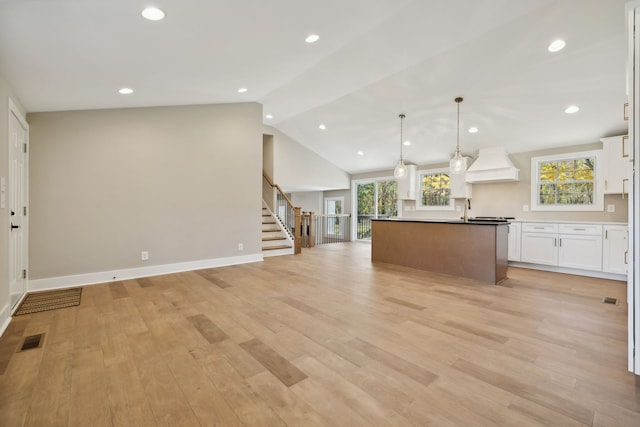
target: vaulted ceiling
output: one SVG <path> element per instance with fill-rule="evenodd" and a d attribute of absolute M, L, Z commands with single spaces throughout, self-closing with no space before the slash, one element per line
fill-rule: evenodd
<path fill-rule="evenodd" d="M 0 0 L 0 71 L 29 112 L 46 111 L 243 102 L 263 103 L 264 121 L 350 173 L 393 168 L 398 159 L 400 146 L 400 113 L 406 113 L 404 136 L 412 145 L 403 147 L 405 160 L 423 165 L 448 160 L 456 144 L 456 96 L 462 96 L 460 141 L 463 153 L 474 155 L 480 147 L 503 146 L 511 153 L 594 142 L 603 137 L 627 132 L 623 114 L 627 54 L 624 0 L 159 0 L 152 3 L 166 12 L 164 21 L 146 21 L 139 12 L 151 2 L 131 0 Z M 550 42 L 559 38 L 566 40 L 566 48 L 554 54 L 546 50 Z M 305 43 L 305 36 L 314 33 L 321 37 L 315 44 Z M 564 111 L 569 104 L 581 107 L 579 113 L 568 115 Z M 132 87 L 133 95 L 119 95 L 120 87 Z M 480 130 L 474 134 L 466 132 L 472 125 Z"/>

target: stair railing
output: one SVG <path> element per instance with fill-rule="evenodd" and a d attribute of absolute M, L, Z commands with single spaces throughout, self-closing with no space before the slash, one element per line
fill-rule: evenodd
<path fill-rule="evenodd" d="M 283 225 L 284 229 L 288 232 L 294 243 L 294 254 L 300 254 L 302 246 L 302 234 L 301 211 L 301 207 L 295 207 L 291 201 L 277 184 L 274 184 L 272 180 L 263 171 L 263 197 L 278 220 Z M 271 188 L 271 197 L 264 197 L 265 188 Z"/>

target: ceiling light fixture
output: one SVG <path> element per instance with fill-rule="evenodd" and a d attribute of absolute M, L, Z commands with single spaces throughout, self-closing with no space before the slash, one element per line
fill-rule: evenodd
<path fill-rule="evenodd" d="M 273 115 L 269 114 L 266 114 L 265 117 L 267 119 L 273 119 Z"/>
<path fill-rule="evenodd" d="M 324 130 L 328 129 L 327 128 L 325 124 L 321 123 L 318 127 L 320 128 L 318 129 Z"/>
<path fill-rule="evenodd" d="M 403 114 L 399 114 L 400 122 L 400 159 L 394 170 L 394 177 L 397 179 L 402 179 L 406 177 L 407 173 L 407 169 L 404 163 L 403 158 L 403 149 L 402 151 L 403 143 L 403 121 L 406 116 Z"/>
<path fill-rule="evenodd" d="M 357 155 L 362 156 L 364 156 L 364 152 L 360 150 L 361 151 L 357 151 Z"/>
<path fill-rule="evenodd" d="M 566 42 L 565 41 L 561 39 L 557 39 L 550 43 L 548 47 L 548 51 L 553 53 L 557 52 L 561 50 L 566 46 Z"/>
<path fill-rule="evenodd" d="M 305 42 L 310 44 L 314 43 L 318 41 L 320 37 L 316 34 L 311 34 L 306 37 Z"/>
<path fill-rule="evenodd" d="M 575 105 L 570 105 L 572 106 L 568 106 L 565 110 L 565 113 L 568 114 L 572 114 L 577 113 L 580 109 L 579 107 Z"/>
<path fill-rule="evenodd" d="M 245 87 L 240 88 L 238 89 L 238 93 L 245 93 L 249 90 Z"/>
<path fill-rule="evenodd" d="M 161 9 L 154 7 L 148 7 L 141 11 L 142 16 L 148 20 L 154 21 L 158 21 L 164 19 L 165 15 L 165 14 Z"/>
<path fill-rule="evenodd" d="M 454 99 L 457 104 L 457 138 L 456 151 L 453 157 L 450 161 L 450 174 L 460 174 L 465 172 L 467 168 L 467 161 L 465 157 L 461 156 L 460 151 L 459 141 L 460 127 L 460 105 L 463 101 L 463 97 L 458 97 Z"/>
<path fill-rule="evenodd" d="M 403 142 L 403 145 L 406 146 L 411 146 L 411 141 L 407 140 Z"/>
<path fill-rule="evenodd" d="M 125 95 L 132 94 L 134 92 L 133 89 L 125 87 L 118 89 L 118 93 Z"/>
<path fill-rule="evenodd" d="M 468 129 L 468 132 L 473 134 L 478 133 L 479 129 L 477 127 L 473 126 Z"/>

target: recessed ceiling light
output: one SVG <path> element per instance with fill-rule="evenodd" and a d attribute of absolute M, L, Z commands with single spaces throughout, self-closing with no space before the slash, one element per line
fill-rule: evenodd
<path fill-rule="evenodd" d="M 306 43 L 314 43 L 318 41 L 320 37 L 316 34 L 311 34 L 307 36 L 305 40 Z"/>
<path fill-rule="evenodd" d="M 361 151 L 357 151 L 357 155 L 362 156 L 364 156 L 364 152 L 360 150 Z"/>
<path fill-rule="evenodd" d="M 249 90 L 247 88 L 243 87 L 238 89 L 238 93 L 245 93 Z"/>
<path fill-rule="evenodd" d="M 403 142 L 403 145 L 406 146 L 411 146 L 411 141 L 407 140 Z"/>
<path fill-rule="evenodd" d="M 571 105 L 565 109 L 565 113 L 569 114 L 573 114 L 578 112 L 580 109 L 579 107 L 575 105 Z"/>
<path fill-rule="evenodd" d="M 273 119 L 273 116 L 270 114 L 266 114 L 265 117 L 267 119 Z"/>
<path fill-rule="evenodd" d="M 551 52 L 557 52 L 563 49 L 566 45 L 565 41 L 561 39 L 557 39 L 552 42 L 551 43 L 548 47 L 548 51 Z"/>
<path fill-rule="evenodd" d="M 468 132 L 474 134 L 472 133 L 476 133 L 480 130 L 477 127 L 473 126 L 468 129 Z"/>
<path fill-rule="evenodd" d="M 125 87 L 118 89 L 118 93 L 125 95 L 131 94 L 133 93 L 133 89 Z"/>
<path fill-rule="evenodd" d="M 164 19 L 165 15 L 165 14 L 161 9 L 154 7 L 146 7 L 141 13 L 143 17 L 147 19 L 152 21 L 156 21 Z"/>
<path fill-rule="evenodd" d="M 319 129 L 324 130 L 328 129 L 327 128 L 325 124 L 321 124 L 317 127 L 319 127 Z"/>

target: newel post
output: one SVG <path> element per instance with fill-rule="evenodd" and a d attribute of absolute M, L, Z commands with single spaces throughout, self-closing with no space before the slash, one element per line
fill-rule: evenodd
<path fill-rule="evenodd" d="M 302 228 L 301 207 L 294 207 L 295 222 L 294 229 L 294 254 L 300 254 L 302 247 Z"/>
<path fill-rule="evenodd" d="M 307 213 L 308 217 L 307 225 L 308 243 L 308 247 L 311 248 L 315 246 L 315 228 L 316 230 L 315 218 L 316 218 L 313 212 L 309 212 Z"/>

